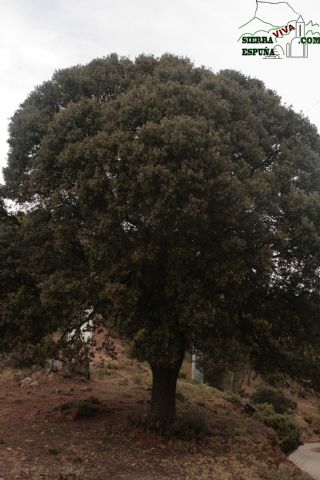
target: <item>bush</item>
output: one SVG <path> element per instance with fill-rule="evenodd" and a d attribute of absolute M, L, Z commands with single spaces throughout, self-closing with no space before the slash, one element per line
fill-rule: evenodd
<path fill-rule="evenodd" d="M 137 385 L 141 385 L 143 381 L 143 375 L 139 373 L 138 373 L 133 376 L 133 382 Z"/>
<path fill-rule="evenodd" d="M 62 404 L 55 408 L 55 410 L 59 410 L 67 414 L 72 414 L 73 418 L 76 419 L 94 416 L 104 411 L 104 406 L 96 397 L 90 397 L 84 400 L 79 400 L 67 403 Z"/>
<path fill-rule="evenodd" d="M 118 370 L 119 368 L 117 364 L 113 363 L 108 363 L 107 368 L 113 370 Z"/>
<path fill-rule="evenodd" d="M 285 384 L 284 378 L 282 374 L 280 373 L 268 373 L 270 374 L 266 374 L 263 376 L 263 380 L 269 385 L 276 388 L 284 388 Z"/>
<path fill-rule="evenodd" d="M 216 366 L 212 367 L 213 366 L 210 367 L 205 369 L 205 382 L 209 384 L 211 386 L 218 389 L 223 390 L 224 390 L 224 383 L 227 373 L 226 369 L 220 366 Z"/>
<path fill-rule="evenodd" d="M 165 431 L 163 432 L 164 436 L 177 438 L 183 440 L 200 440 L 211 435 L 211 431 L 206 420 L 200 415 L 196 415 L 193 413 L 187 413 L 180 417 L 179 417 L 167 427 Z"/>
<path fill-rule="evenodd" d="M 55 345 L 51 338 L 45 337 L 41 342 L 37 344 L 27 343 L 22 343 L 17 345 L 12 353 L 7 357 L 7 361 L 10 366 L 15 369 L 22 369 L 31 367 L 36 366 L 44 367 L 48 358 L 54 358 Z"/>
<path fill-rule="evenodd" d="M 276 432 L 280 442 L 280 445 L 284 453 L 289 453 L 296 449 L 301 443 L 300 437 L 301 433 L 300 427 L 296 424 L 294 418 L 286 413 L 284 414 L 275 413 L 273 406 L 268 404 L 257 405 L 259 409 L 253 416 L 257 419 L 261 421 L 266 425 L 273 428 Z"/>
<path fill-rule="evenodd" d="M 182 401 L 186 401 L 186 399 L 185 395 L 181 392 L 177 391 L 179 392 L 176 392 L 176 400 Z"/>
<path fill-rule="evenodd" d="M 238 405 L 236 404 L 242 404 L 242 399 L 240 395 L 236 394 L 232 394 L 229 399 L 230 403 Z"/>
<path fill-rule="evenodd" d="M 282 414 L 276 413 L 270 416 L 265 419 L 265 425 L 272 427 L 276 431 L 279 438 L 281 447 L 284 453 L 289 453 L 295 450 L 302 443 L 300 439 L 301 432 L 299 426 L 295 423 L 294 418 L 286 414 Z"/>
<path fill-rule="evenodd" d="M 263 422 L 265 422 L 265 419 L 270 416 L 275 414 L 275 412 L 273 406 L 269 404 L 265 403 L 265 404 L 256 405 L 257 409 L 258 408 L 257 412 L 253 414 L 253 416 L 254 418 Z"/>
<path fill-rule="evenodd" d="M 166 426 L 160 425 L 147 415 L 129 416 L 128 420 L 130 424 L 136 427 L 142 427 L 147 431 L 158 434 L 165 438 L 174 438 L 182 440 L 203 440 L 212 434 L 209 425 L 205 418 L 200 415 L 193 412 L 188 412 L 183 415 L 178 417 Z"/>
<path fill-rule="evenodd" d="M 260 386 L 256 391 L 251 397 L 252 402 L 256 405 L 259 404 L 269 404 L 273 406 L 275 412 L 281 414 L 295 410 L 297 405 L 294 401 L 285 396 L 285 394 L 280 390 L 269 387 L 264 386 Z"/>
<path fill-rule="evenodd" d="M 127 386 L 128 384 L 129 383 L 127 378 L 122 378 L 118 380 L 118 385 L 123 386 Z"/>

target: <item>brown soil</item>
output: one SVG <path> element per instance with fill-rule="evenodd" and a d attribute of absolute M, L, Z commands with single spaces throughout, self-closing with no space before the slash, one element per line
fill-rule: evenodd
<path fill-rule="evenodd" d="M 210 426 L 213 435 L 200 441 L 168 440 L 147 432 L 127 419 L 143 415 L 148 411 L 150 392 L 150 374 L 147 366 L 136 362 L 121 354 L 119 360 L 95 369 L 92 382 L 84 383 L 54 374 L 35 373 L 28 377 L 25 372 L 3 371 L 0 375 L 0 480 L 107 480 L 149 480 L 179 479 L 190 480 L 214 479 L 219 480 L 255 480 L 267 478 L 266 474 L 278 469 L 279 464 L 287 461 L 279 449 L 274 432 L 240 412 L 225 397 L 223 393 L 206 386 L 193 384 L 188 378 L 179 380 L 178 393 L 178 414 L 182 415 L 189 411 L 195 416 L 203 416 Z M 77 402 L 91 397 L 99 401 L 94 400 L 99 406 L 92 416 L 84 417 L 72 405 Z M 65 404 L 69 404 L 68 408 L 60 407 Z M 186 373 L 190 366 L 184 366 Z"/>

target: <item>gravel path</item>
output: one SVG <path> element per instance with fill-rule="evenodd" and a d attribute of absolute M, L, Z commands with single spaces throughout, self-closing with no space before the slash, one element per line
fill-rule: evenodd
<path fill-rule="evenodd" d="M 299 467 L 299 468 L 307 473 L 316 480 L 320 480 L 320 443 L 309 443 L 301 446 L 294 452 L 289 456 L 289 460 Z"/>

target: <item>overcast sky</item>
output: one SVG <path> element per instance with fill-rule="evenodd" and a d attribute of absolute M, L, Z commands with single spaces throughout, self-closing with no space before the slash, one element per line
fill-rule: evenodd
<path fill-rule="evenodd" d="M 308 59 L 265 60 L 241 55 L 241 48 L 237 41 L 239 34 L 238 27 L 247 21 L 254 15 L 256 4 L 255 0 L 100 0 L 0 0 L 0 167 L 6 165 L 8 127 L 9 119 L 22 101 L 35 86 L 50 78 L 55 70 L 76 64 L 89 62 L 92 58 L 105 56 L 113 52 L 133 58 L 141 53 L 152 53 L 157 56 L 167 52 L 190 57 L 197 66 L 204 65 L 215 71 L 226 68 L 233 68 L 263 80 L 268 86 L 279 93 L 284 102 L 305 113 L 320 130 L 320 101 L 319 78 L 320 44 L 310 47 Z M 289 4 L 307 20 L 320 22 L 320 0 L 292 0 Z"/>

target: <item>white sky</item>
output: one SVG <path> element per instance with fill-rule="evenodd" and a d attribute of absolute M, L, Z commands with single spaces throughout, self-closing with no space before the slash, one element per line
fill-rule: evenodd
<path fill-rule="evenodd" d="M 216 71 L 225 68 L 233 68 L 263 80 L 269 88 L 276 90 L 287 104 L 292 105 L 298 111 L 303 111 L 320 130 L 320 100 L 319 77 L 320 45 L 311 46 L 308 59 L 261 60 L 256 57 L 241 57 L 241 48 L 237 41 L 239 34 L 238 27 L 250 19 L 255 11 L 255 0 L 121 0 L 0 0 L 0 168 L 6 164 L 7 148 L 7 130 L 9 119 L 20 104 L 34 87 L 50 77 L 56 69 L 87 62 L 94 58 L 108 55 L 113 52 L 133 58 L 141 53 L 152 53 L 157 56 L 167 52 L 190 57 L 196 65 L 204 65 Z M 320 22 L 320 0 L 290 0 L 290 5 L 306 19 Z"/>

